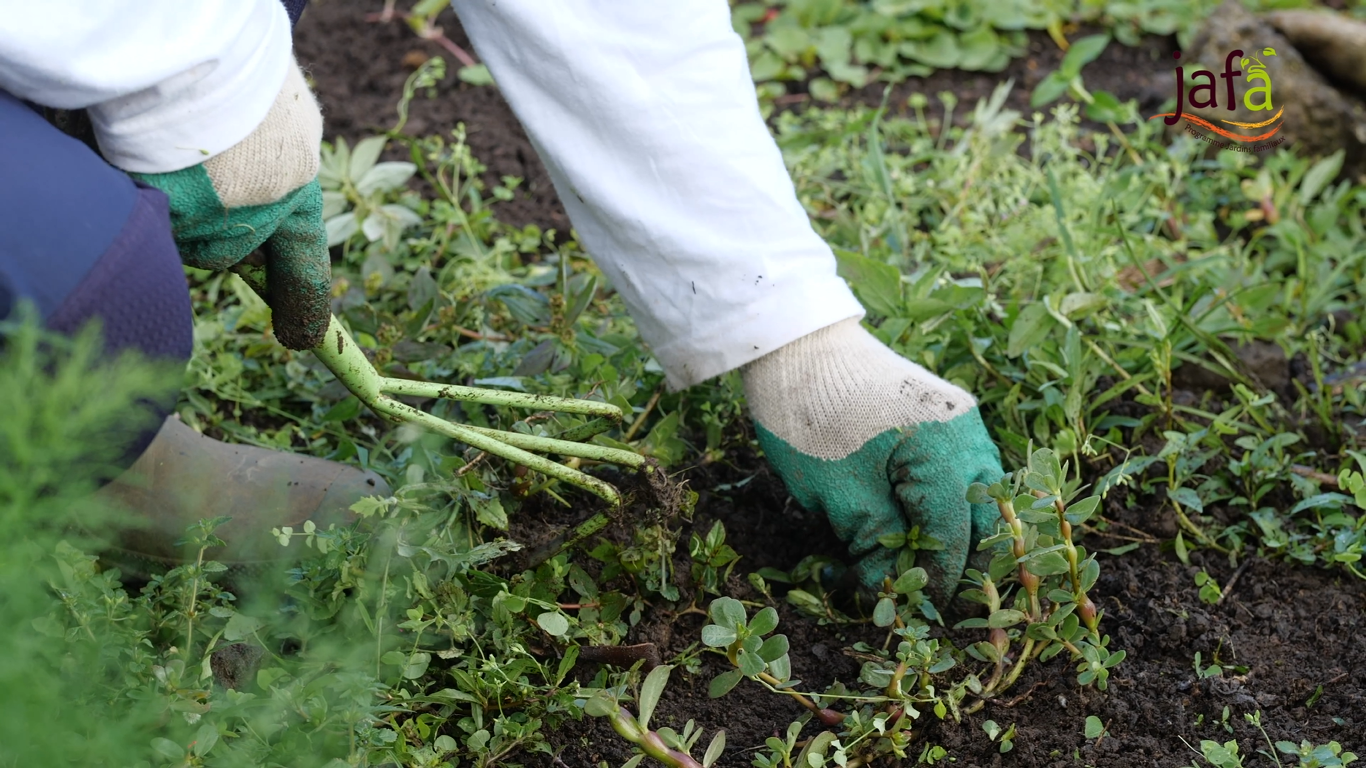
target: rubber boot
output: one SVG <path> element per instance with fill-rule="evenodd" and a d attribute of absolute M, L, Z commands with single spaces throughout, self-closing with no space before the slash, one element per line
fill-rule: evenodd
<path fill-rule="evenodd" d="M 271 534 L 271 529 L 290 525 L 298 532 L 309 519 L 323 531 L 332 523 L 347 524 L 356 518 L 348 508 L 362 497 L 390 495 L 390 488 L 378 474 L 331 461 L 250 446 L 229 444 L 201 435 L 173 415 L 167 418 L 146 450 L 129 469 L 98 492 L 103 499 L 130 512 L 140 524 L 120 531 L 108 559 L 143 575 L 184 561 L 196 555 L 175 546 L 197 520 L 222 516 L 232 518 L 214 532 L 227 545 L 207 551 L 206 557 L 227 564 L 233 572 L 246 575 L 284 563 L 304 549 L 297 541 L 286 549 Z"/>

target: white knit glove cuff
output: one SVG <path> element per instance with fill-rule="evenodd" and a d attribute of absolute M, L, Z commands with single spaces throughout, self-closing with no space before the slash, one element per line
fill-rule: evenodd
<path fill-rule="evenodd" d="M 770 432 L 804 454 L 830 460 L 843 459 L 886 430 L 929 422 L 946 422 L 976 407 L 976 401 L 969 393 L 896 354 L 865 330 L 857 318 L 850 318 L 805 336 L 743 367 L 742 374 L 752 417 Z"/>
<path fill-rule="evenodd" d="M 322 136 L 322 115 L 297 63 L 292 62 L 282 88 L 266 118 L 253 132 L 236 145 L 206 161 L 204 167 L 222 203 L 228 208 L 269 204 L 277 201 L 316 178 L 320 167 L 320 147 Z"/>

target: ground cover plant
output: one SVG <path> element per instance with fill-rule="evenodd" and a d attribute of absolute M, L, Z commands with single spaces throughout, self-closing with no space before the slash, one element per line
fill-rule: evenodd
<path fill-rule="evenodd" d="M 7 473 L 0 505 L 9 528 L 47 532 L 5 542 L 3 626 L 27 628 L 5 637 L 4 690 L 31 691 L 0 718 L 0 764 L 283 765 L 851 765 L 889 761 L 1102 765 L 1338 765 L 1361 751 L 1363 566 L 1363 373 L 1366 185 L 1336 175 L 1341 158 L 1202 156 L 1202 145 L 1161 135 L 1128 106 L 1115 118 L 1125 138 L 1080 128 L 1080 105 L 1065 99 L 1039 115 L 1012 113 L 1004 90 L 944 121 L 925 117 L 923 102 L 776 114 L 772 123 L 813 223 L 829 239 L 877 334 L 899 352 L 976 393 L 1011 476 L 973 493 L 998 505 L 1003 518 L 990 567 L 968 573 L 965 609 L 929 604 L 913 555 L 929 543 L 913 535 L 883 542 L 903 552 L 901 573 L 869 602 L 855 606 L 813 577 L 840 552 L 819 545 L 824 525 L 791 508 L 756 454 L 736 377 L 670 394 L 620 304 L 569 232 L 499 222 L 525 181 L 487 176 L 464 129 L 331 143 L 325 155 L 330 227 L 338 249 L 334 309 L 385 374 L 611 401 L 629 415 L 601 444 L 640 450 L 689 483 L 683 508 L 613 521 L 589 495 L 367 412 L 314 360 L 274 344 L 265 305 L 235 276 L 193 273 L 197 343 L 178 413 L 217 437 L 355 462 L 385 474 L 396 493 L 361 504 L 358 527 L 277 531 L 283 546 L 307 556 L 267 589 L 236 583 L 210 556 L 215 520 L 186 532 L 187 566 L 144 580 L 96 566 L 97 540 L 35 525 L 57 512 L 82 519 L 81 485 L 92 480 L 61 448 L 100 434 L 101 413 L 69 419 L 70 433 L 40 438 L 37 426 L 6 440 L 4 468 L 27 445 L 26 471 Z M 136 368 L 97 380 L 104 398 L 83 397 L 63 366 L 45 375 L 31 332 L 10 329 L 3 389 L 11 402 L 58 414 L 64 402 L 134 403 L 148 381 Z M 445 419 L 543 434 L 576 424 L 539 414 L 442 402 L 420 404 Z M 408 97 L 420 100 L 437 77 L 434 59 L 411 77 Z M 623 487 L 628 475 L 583 464 Z"/>

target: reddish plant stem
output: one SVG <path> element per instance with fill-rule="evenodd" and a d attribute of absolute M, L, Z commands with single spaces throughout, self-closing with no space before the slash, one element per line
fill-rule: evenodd
<path fill-rule="evenodd" d="M 1038 595 L 1040 578 L 1027 570 L 1025 563 L 1018 563 L 1018 579 L 1028 598 L 1031 622 L 1042 621 L 1042 611 Z M 998 501 L 997 505 L 1002 517 L 1010 528 L 1013 534 L 1012 551 L 1017 560 L 1026 554 L 1023 526 L 1014 511 L 1013 502 L 1007 501 Z"/>
<path fill-rule="evenodd" d="M 624 708 L 620 708 L 609 718 L 614 730 L 625 739 L 636 745 L 647 755 L 675 768 L 702 768 L 702 765 L 688 754 L 669 748 L 655 732 L 643 729 L 630 711 Z"/>
<path fill-rule="evenodd" d="M 783 682 L 763 671 L 757 677 L 777 689 L 780 693 L 790 696 L 799 704 L 813 713 L 824 725 L 833 726 L 842 723 L 846 716 L 842 713 L 826 708 L 822 708 L 801 693 L 780 688 Z"/>
<path fill-rule="evenodd" d="M 1064 545 L 1069 567 L 1069 574 L 1073 589 L 1073 596 L 1078 615 L 1092 633 L 1098 637 L 1099 612 L 1081 585 L 1077 550 L 1072 540 L 1072 527 L 1066 516 L 1065 506 L 1061 498 L 1056 498 L 1053 503 L 1058 516 L 1060 536 Z M 1043 493 L 1035 490 L 1035 497 L 1043 497 Z"/>
<path fill-rule="evenodd" d="M 419 38 L 437 43 L 447 50 L 464 66 L 470 67 L 477 66 L 478 62 L 468 52 L 445 36 L 442 30 L 424 21 L 420 28 L 414 28 L 414 32 Z M 411 25 L 411 16 L 406 13 L 394 11 L 391 3 L 387 3 L 385 9 L 380 13 L 366 14 L 366 21 L 383 23 L 388 22 L 395 18 L 400 18 Z"/>

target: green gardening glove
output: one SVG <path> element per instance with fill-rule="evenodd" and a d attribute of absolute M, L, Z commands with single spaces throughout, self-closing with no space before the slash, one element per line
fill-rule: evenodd
<path fill-rule="evenodd" d="M 929 595 L 941 608 L 948 603 L 978 542 L 996 530 L 997 510 L 989 505 L 969 505 L 966 491 L 973 482 L 994 483 L 1004 476 L 997 447 L 991 442 L 974 400 L 968 393 L 895 354 L 852 318 L 803 337 L 744 367 L 744 386 L 762 449 L 796 501 L 807 509 L 826 513 L 837 535 L 859 560 L 854 570 L 863 586 L 875 588 L 894 573 L 898 552 L 879 544 L 879 536 L 906 532 L 913 526 L 942 544 L 942 549 L 919 551 L 917 563 L 930 574 Z"/>
<path fill-rule="evenodd" d="M 317 179 L 322 128 L 321 113 L 296 63 L 291 63 L 285 83 L 270 112 L 252 134 L 226 151 L 190 168 L 164 173 L 130 173 L 133 178 L 163 191 L 168 196 L 173 233 L 182 259 L 187 265 L 210 270 L 228 270 L 259 248 L 265 257 L 269 295 L 265 297 L 271 309 L 275 335 L 284 346 L 298 350 L 312 349 L 321 343 L 330 317 L 331 274 L 326 231 L 322 216 L 322 194 Z"/>

